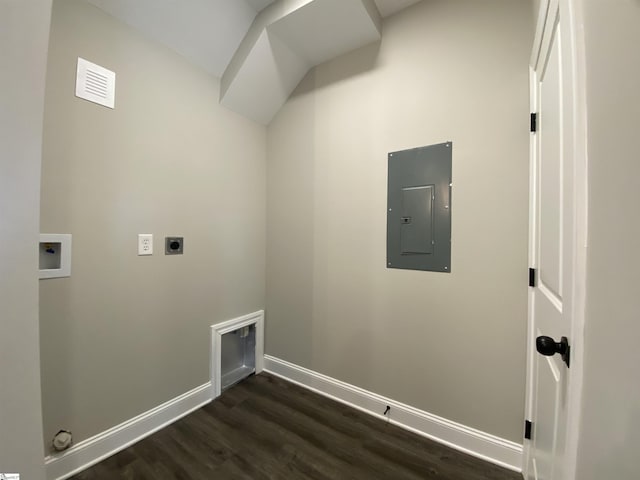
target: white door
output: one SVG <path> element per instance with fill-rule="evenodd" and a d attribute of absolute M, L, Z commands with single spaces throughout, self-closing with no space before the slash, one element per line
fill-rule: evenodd
<path fill-rule="evenodd" d="M 572 440 L 567 427 L 571 413 L 572 371 L 567 363 L 571 361 L 571 348 L 561 340 L 564 336 L 570 345 L 574 339 L 575 292 L 576 278 L 581 269 L 576 269 L 576 241 L 578 234 L 576 219 L 576 182 L 578 178 L 575 172 L 574 63 L 570 23 L 565 17 L 569 15 L 569 0 L 542 0 L 531 64 L 531 93 L 533 112 L 537 112 L 536 127 L 531 146 L 530 261 L 535 270 L 535 285 L 530 289 L 529 310 L 528 414 L 532 423 L 531 441 L 525 440 L 525 475 L 528 480 L 569 480 L 572 476 L 572 454 L 569 450 Z"/>

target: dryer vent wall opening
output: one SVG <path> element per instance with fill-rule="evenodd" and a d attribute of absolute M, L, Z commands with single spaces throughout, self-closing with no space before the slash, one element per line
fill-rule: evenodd
<path fill-rule="evenodd" d="M 221 387 L 223 391 L 237 383 L 255 372 L 256 362 L 255 352 L 256 340 L 256 328 L 254 324 L 239 329 L 222 335 L 221 364 Z"/>

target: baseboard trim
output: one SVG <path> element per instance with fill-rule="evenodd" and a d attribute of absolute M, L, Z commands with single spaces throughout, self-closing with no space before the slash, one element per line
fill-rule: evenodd
<path fill-rule="evenodd" d="M 389 422 L 420 435 L 518 473 L 522 471 L 523 446 L 519 444 L 440 417 L 313 371 L 265 354 L 264 359 L 264 370 L 272 374 L 379 418 L 387 419 L 382 413 L 388 404 L 391 408 Z"/>
<path fill-rule="evenodd" d="M 150 435 L 210 402 L 212 398 L 212 382 L 208 382 L 169 401 L 88 439 L 82 441 L 63 453 L 47 456 L 45 461 L 46 480 L 64 480 L 78 473 Z"/>

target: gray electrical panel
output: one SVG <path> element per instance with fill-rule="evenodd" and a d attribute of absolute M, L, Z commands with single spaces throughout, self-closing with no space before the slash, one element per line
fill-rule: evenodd
<path fill-rule="evenodd" d="M 387 267 L 393 268 L 445 272 L 451 272 L 451 196 L 452 174 L 452 141 L 440 144 L 389 153 L 388 160 L 387 262 Z"/>

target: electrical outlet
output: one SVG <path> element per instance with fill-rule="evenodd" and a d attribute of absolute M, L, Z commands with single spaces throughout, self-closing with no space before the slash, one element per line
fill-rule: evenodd
<path fill-rule="evenodd" d="M 184 237 L 165 237 L 165 255 L 182 255 L 184 246 Z"/>
<path fill-rule="evenodd" d="M 153 234 L 138 234 L 138 256 L 149 255 L 153 255 Z"/>

